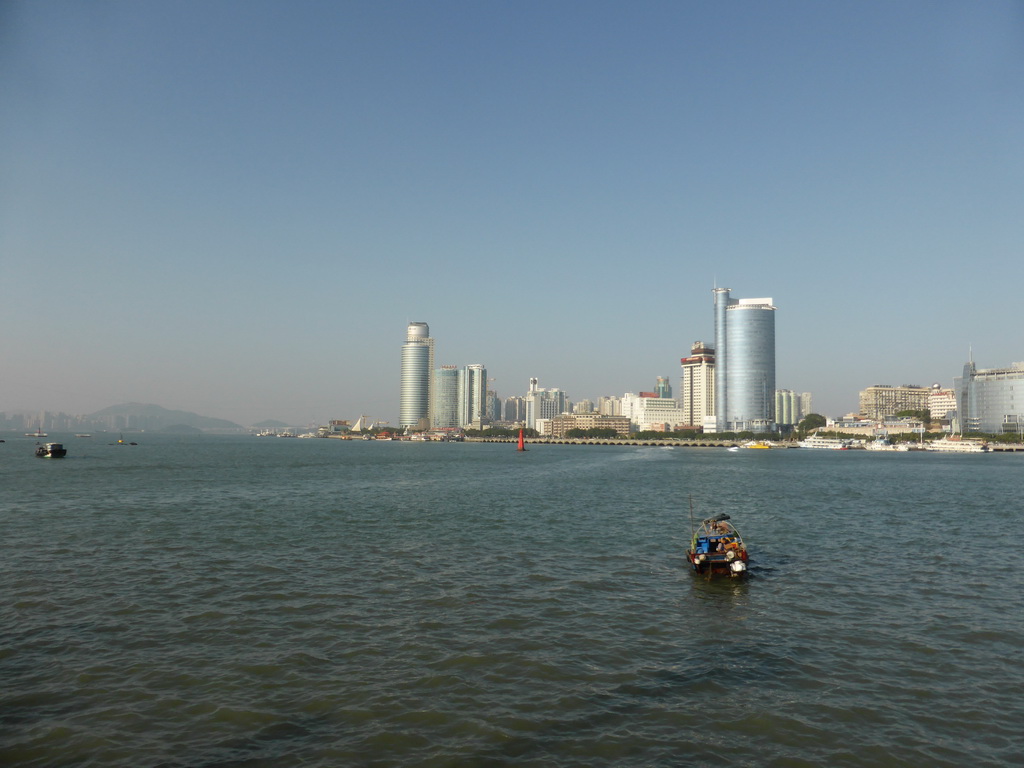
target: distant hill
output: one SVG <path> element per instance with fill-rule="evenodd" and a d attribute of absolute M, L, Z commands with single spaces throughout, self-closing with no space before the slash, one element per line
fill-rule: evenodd
<path fill-rule="evenodd" d="M 259 429 L 279 429 L 288 428 L 292 426 L 283 422 L 270 419 L 272 420 L 267 420 L 251 425 L 253 427 Z"/>
<path fill-rule="evenodd" d="M 128 403 L 113 406 L 94 413 L 87 417 L 105 423 L 110 430 L 182 431 L 183 427 L 204 431 L 243 431 L 243 427 L 231 421 L 203 416 L 189 412 L 170 410 L 151 404 Z"/>

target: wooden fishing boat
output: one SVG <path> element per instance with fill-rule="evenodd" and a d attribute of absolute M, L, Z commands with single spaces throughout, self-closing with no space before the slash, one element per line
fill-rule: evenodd
<path fill-rule="evenodd" d="M 730 577 L 742 577 L 747 573 L 748 553 L 738 530 L 728 522 L 731 517 L 725 513 L 704 520 L 693 534 L 690 547 L 687 551 L 687 557 L 696 573 L 707 576 L 718 575 L 726 575 Z"/>

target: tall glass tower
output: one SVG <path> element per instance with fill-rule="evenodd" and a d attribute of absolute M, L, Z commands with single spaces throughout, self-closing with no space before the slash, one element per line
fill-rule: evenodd
<path fill-rule="evenodd" d="M 716 358 L 715 381 L 715 405 L 716 427 L 717 431 L 772 431 L 775 425 L 775 310 L 771 298 L 745 299 L 730 298 L 730 289 L 714 289 Z"/>
<path fill-rule="evenodd" d="M 400 415 L 400 427 L 425 428 L 430 426 L 431 412 L 432 377 L 434 358 L 434 340 L 430 338 L 428 325 L 423 322 L 413 322 L 408 325 L 406 341 L 402 348 L 401 364 Z"/>
<path fill-rule="evenodd" d="M 457 367 L 453 365 L 443 365 L 435 370 L 434 377 L 434 389 L 432 419 L 432 426 L 439 428 L 454 428 L 459 426 L 458 407 L 458 387 L 459 373 Z"/>

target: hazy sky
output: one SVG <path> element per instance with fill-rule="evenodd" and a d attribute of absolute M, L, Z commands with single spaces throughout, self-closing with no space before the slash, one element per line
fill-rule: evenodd
<path fill-rule="evenodd" d="M 0 12 L 0 412 L 44 408 L 81 414 L 133 400 L 248 423 L 271 417 L 298 424 L 366 415 L 398 423 L 400 350 L 408 321 L 428 322 L 440 364 L 485 364 L 501 397 L 525 393 L 530 376 L 580 399 L 652 389 L 659 374 L 678 386 L 680 361 L 693 341 L 713 339 L 712 289 L 717 282 L 738 297 L 772 297 L 777 307 L 777 386 L 813 393 L 816 411 L 835 416 L 857 408 L 857 391 L 872 384 L 952 384 L 971 350 L 979 367 L 1003 367 L 1024 357 L 1024 4 L 1015 1 L 787 2 L 406 1 L 322 2 L 4 1 Z"/>

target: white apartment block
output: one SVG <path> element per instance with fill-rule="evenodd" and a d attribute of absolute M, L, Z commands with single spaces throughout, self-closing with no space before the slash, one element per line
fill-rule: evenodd
<path fill-rule="evenodd" d="M 954 389 L 943 389 L 937 384 L 932 387 L 929 394 L 928 403 L 928 407 L 932 420 L 942 420 L 950 417 L 951 412 L 955 412 L 957 408 L 956 398 Z"/>
<path fill-rule="evenodd" d="M 715 365 L 714 350 L 701 342 L 696 342 L 692 345 L 690 357 L 681 359 L 682 373 L 679 392 L 679 405 L 684 414 L 683 421 L 687 426 L 702 427 L 706 417 L 713 416 L 715 411 Z"/>
<path fill-rule="evenodd" d="M 810 412 L 811 394 L 795 392 L 791 390 L 776 390 L 775 396 L 776 400 L 775 409 L 777 424 L 791 426 L 798 425 Z"/>
<path fill-rule="evenodd" d="M 686 426 L 684 413 L 674 399 L 666 398 L 647 397 L 632 393 L 625 393 L 621 399 L 622 409 L 621 415 L 628 418 L 637 431 L 661 430 L 666 424 L 669 430 L 681 426 Z"/>

